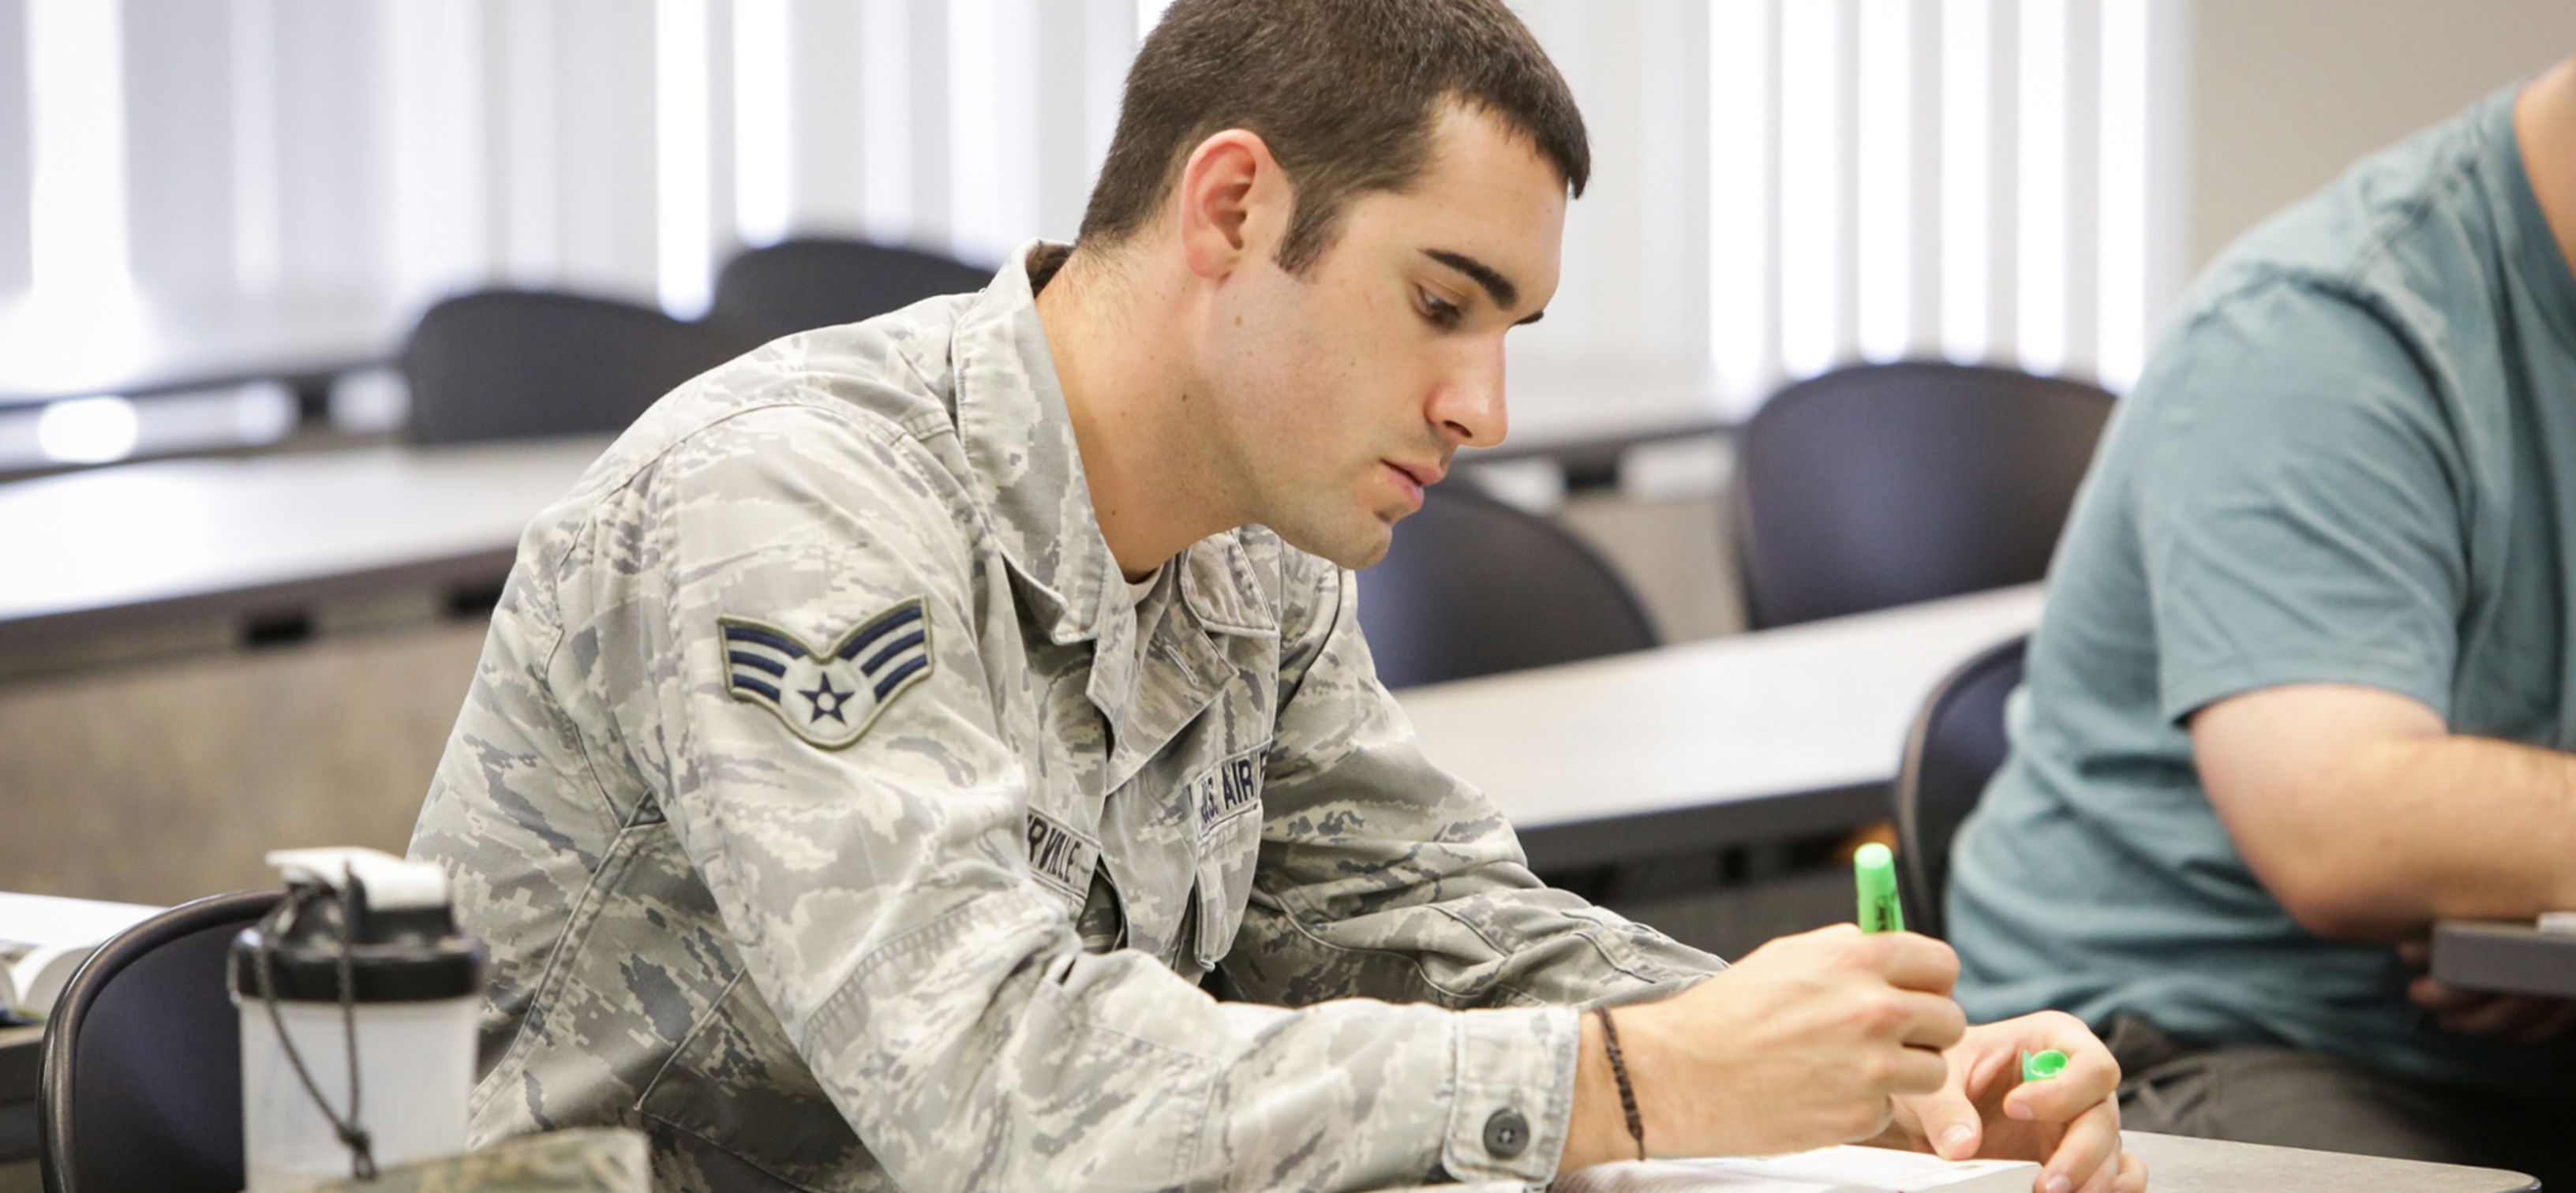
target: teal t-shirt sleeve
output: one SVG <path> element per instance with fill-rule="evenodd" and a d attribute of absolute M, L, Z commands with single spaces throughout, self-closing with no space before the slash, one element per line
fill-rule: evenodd
<path fill-rule="evenodd" d="M 2420 701 L 2448 719 L 2460 609 L 2466 593 L 2464 470 L 2452 421 L 2424 367 L 2389 325 L 2352 301 L 2310 285 L 2283 280 L 2240 294 L 2203 317 L 2176 358 L 2141 383 L 2167 389 L 2152 406 L 2149 449 L 2132 482 L 2159 650 L 2161 711 L 2172 722 L 2226 697 L 2287 683 L 2333 682 L 2375 686 Z"/>

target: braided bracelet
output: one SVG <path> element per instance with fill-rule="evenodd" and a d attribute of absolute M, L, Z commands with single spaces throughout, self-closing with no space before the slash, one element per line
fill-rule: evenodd
<path fill-rule="evenodd" d="M 1641 1161 L 1647 1158 L 1642 1119 L 1629 1075 L 1626 1068 L 1615 1024 L 1608 1008 L 1598 1007 L 1592 1009 L 1600 1022 L 1605 1050 L 1618 1091 L 1627 1129 L 1636 1146 L 1636 1158 Z"/>

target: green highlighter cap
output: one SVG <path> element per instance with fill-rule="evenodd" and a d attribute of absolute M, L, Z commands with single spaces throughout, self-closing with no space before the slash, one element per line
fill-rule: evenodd
<path fill-rule="evenodd" d="M 2020 1053 L 2023 1081 L 2046 1080 L 2057 1076 L 2065 1070 L 2069 1061 L 2067 1054 L 2058 1049 L 2048 1049 L 2035 1054 L 2023 1049 Z"/>
<path fill-rule="evenodd" d="M 1883 844 L 1872 843 L 1859 847 L 1854 856 L 1855 876 L 1858 893 L 1858 924 L 1864 932 L 1904 931 L 1904 925 L 1898 898 L 1892 851 Z"/>

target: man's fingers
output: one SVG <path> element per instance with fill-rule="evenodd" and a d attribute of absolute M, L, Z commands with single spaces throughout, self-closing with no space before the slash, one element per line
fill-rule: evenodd
<path fill-rule="evenodd" d="M 1879 974 L 1890 984 L 1899 988 L 1947 997 L 1954 989 L 1958 975 L 1959 963 L 1956 953 L 1945 943 L 1912 933 L 1885 933 L 1867 936 L 1857 950 L 1864 964 Z"/>
<path fill-rule="evenodd" d="M 2492 1000 L 2496 995 L 2454 987 L 2430 978 L 2416 978 L 2407 985 L 2408 1000 L 2421 1009 L 2439 1014 L 2466 1010 Z"/>
<path fill-rule="evenodd" d="M 1909 1046 L 1939 1050 L 1955 1045 L 1967 1031 L 1965 1012 L 1954 1002 L 1938 995 L 1898 992 L 1890 995 L 1889 1011 L 1898 1041 Z"/>
<path fill-rule="evenodd" d="M 2120 1072 L 2116 1062 L 2102 1047 L 2069 1047 L 2056 1045 L 2068 1054 L 2067 1066 L 2055 1077 L 2037 1081 L 2023 1081 L 2004 1097 L 2004 1110 L 2009 1117 L 2046 1122 L 2066 1122 L 2076 1118 L 2090 1108 L 2108 1103 L 2118 1084 Z"/>
<path fill-rule="evenodd" d="M 1953 1071 L 1941 1088 L 1931 1094 L 1909 1100 L 1908 1104 L 1915 1112 L 1925 1139 L 1936 1155 L 1949 1160 L 1963 1160 L 1975 1156 L 1984 1136 L 1978 1108 L 1966 1098 Z"/>
<path fill-rule="evenodd" d="M 2039 1188 L 2049 1189 L 2051 1178 L 2061 1178 L 2066 1182 L 2060 1190 L 2099 1189 L 2101 1178 L 2118 1173 L 2120 1129 L 2114 1104 L 2104 1100 L 2073 1119 L 2054 1152 L 2043 1164 Z"/>
<path fill-rule="evenodd" d="M 1948 1066 L 1944 1057 L 1936 1050 L 1918 1047 L 1903 1048 L 1893 1073 L 1890 1092 L 1895 1094 L 1926 1095 L 1942 1091 L 1948 1080 Z"/>
<path fill-rule="evenodd" d="M 2507 1034 L 2520 1026 L 2533 1010 L 2529 1000 L 2503 996 L 2488 996 L 2473 1003 L 2442 1013 L 2438 1018 L 2444 1029 L 2465 1034 L 2493 1036 Z"/>
<path fill-rule="evenodd" d="M 2148 1172 L 2146 1164 L 2142 1157 L 2124 1152 L 2121 1157 L 2120 1170 L 2113 1182 L 2113 1193 L 2145 1193 L 2148 1183 Z"/>
<path fill-rule="evenodd" d="M 2570 1020 L 2571 1004 L 2565 1000 L 2503 995 L 2485 995 L 2470 1004 L 2440 1013 L 2437 1020 L 2445 1030 L 2466 1034 L 2491 1036 L 2529 1042 L 2547 1039 L 2566 1029 Z"/>

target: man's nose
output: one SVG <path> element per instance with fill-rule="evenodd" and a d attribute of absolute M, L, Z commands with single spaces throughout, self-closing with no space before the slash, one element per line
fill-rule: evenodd
<path fill-rule="evenodd" d="M 1492 351 L 1478 354 L 1468 365 L 1443 380 L 1432 396 L 1430 419 L 1444 439 L 1456 446 L 1490 447 L 1502 442 L 1508 431 L 1503 354 L 1498 344 Z"/>

